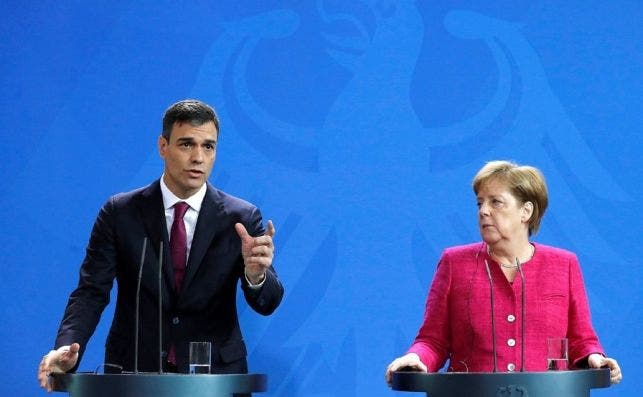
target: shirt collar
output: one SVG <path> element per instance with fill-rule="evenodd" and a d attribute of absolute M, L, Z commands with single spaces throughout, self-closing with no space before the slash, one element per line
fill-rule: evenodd
<path fill-rule="evenodd" d="M 170 190 L 167 186 L 164 181 L 164 173 L 160 179 L 160 185 L 163 199 L 164 209 L 167 210 L 171 208 L 178 202 L 183 201 L 187 203 L 191 208 L 198 212 L 199 212 L 204 198 L 206 193 L 207 187 L 205 182 L 202 187 L 193 195 L 185 199 L 181 199 L 174 194 Z"/>

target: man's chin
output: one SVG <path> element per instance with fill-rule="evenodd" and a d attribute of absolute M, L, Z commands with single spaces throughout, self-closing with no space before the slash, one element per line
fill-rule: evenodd
<path fill-rule="evenodd" d="M 190 179 L 192 180 L 184 181 L 184 182 L 180 187 L 180 188 L 183 192 L 189 196 L 190 196 L 195 193 L 204 185 L 205 181 L 205 180 L 201 179 L 197 180 Z"/>
<path fill-rule="evenodd" d="M 184 178 L 184 182 L 186 185 L 195 186 L 199 186 L 203 184 L 207 178 L 206 174 L 200 173 L 192 173 L 194 174 L 189 174 Z"/>
<path fill-rule="evenodd" d="M 201 179 L 197 180 L 191 180 L 187 186 L 188 186 L 190 190 L 197 190 L 201 188 L 205 182 L 205 180 L 204 179 Z"/>

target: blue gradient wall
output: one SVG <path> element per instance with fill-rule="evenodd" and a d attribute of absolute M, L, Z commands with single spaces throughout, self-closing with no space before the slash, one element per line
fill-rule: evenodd
<path fill-rule="evenodd" d="M 74 287 L 91 226 L 100 206 L 109 195 L 146 184 L 160 175 L 162 165 L 155 148 L 163 109 L 175 100 L 194 96 L 215 105 L 221 117 L 221 138 L 212 182 L 224 190 L 257 203 L 278 228 L 276 267 L 287 289 L 285 300 L 276 314 L 266 319 L 243 307 L 241 317 L 249 350 L 251 371 L 269 373 L 270 396 L 374 396 L 405 395 L 388 390 L 383 379 L 385 366 L 408 347 L 423 317 L 424 299 L 442 248 L 478 240 L 475 203 L 469 181 L 485 160 L 508 159 L 541 167 L 548 180 L 551 205 L 536 240 L 575 251 L 580 256 L 596 328 L 608 353 L 621 361 L 625 383 L 591 395 L 638 396 L 641 322 L 642 143 L 641 132 L 643 6 L 637 1 L 531 2 L 476 2 L 352 1 L 254 1 L 238 2 L 63 2 L 47 3 L 7 1 L 0 5 L 1 103 L 0 231 L 5 248 L 2 254 L 0 351 L 1 395 L 43 396 L 35 381 L 37 362 L 51 347 L 69 293 Z M 112 316 L 108 308 L 80 367 L 89 371 L 102 362 L 104 338 Z"/>

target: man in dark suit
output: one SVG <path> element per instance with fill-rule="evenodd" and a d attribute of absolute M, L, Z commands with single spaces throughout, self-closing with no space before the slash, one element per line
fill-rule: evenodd
<path fill-rule="evenodd" d="M 137 284 L 144 241 L 148 241 L 143 263 L 140 291 L 139 346 L 138 371 L 159 371 L 159 354 L 166 372 L 188 372 L 188 342 L 209 340 L 212 344 L 212 373 L 247 373 L 246 350 L 238 322 L 236 303 L 236 288 L 239 280 L 247 303 L 260 314 L 269 315 L 278 307 L 283 295 L 283 288 L 272 266 L 274 226 L 269 220 L 264 230 L 260 212 L 255 206 L 216 189 L 207 182 L 215 159 L 219 128 L 217 116 L 211 107 L 199 101 L 187 100 L 172 105 L 164 115 L 162 133 L 158 140 L 159 152 L 165 163 L 163 176 L 148 186 L 111 197 L 102 208 L 94 225 L 81 269 L 78 286 L 71 294 L 56 340 L 54 349 L 44 356 L 39 366 L 38 377 L 41 386 L 50 390 L 49 373 L 72 371 L 77 368 L 86 346 L 108 301 L 114 278 L 119 284 L 114 317 L 106 343 L 105 362 L 131 372 L 134 368 L 134 358 Z M 158 264 L 162 244 L 162 351 L 159 352 Z"/>

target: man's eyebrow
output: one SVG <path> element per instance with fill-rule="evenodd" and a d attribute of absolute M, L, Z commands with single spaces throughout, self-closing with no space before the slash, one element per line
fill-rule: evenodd
<path fill-rule="evenodd" d="M 188 142 L 190 143 L 194 143 L 196 142 L 194 138 L 192 137 L 180 137 L 182 138 L 177 138 L 177 143 L 179 143 L 179 144 Z M 217 140 L 213 139 L 207 139 L 200 143 L 203 144 L 217 145 Z"/>

